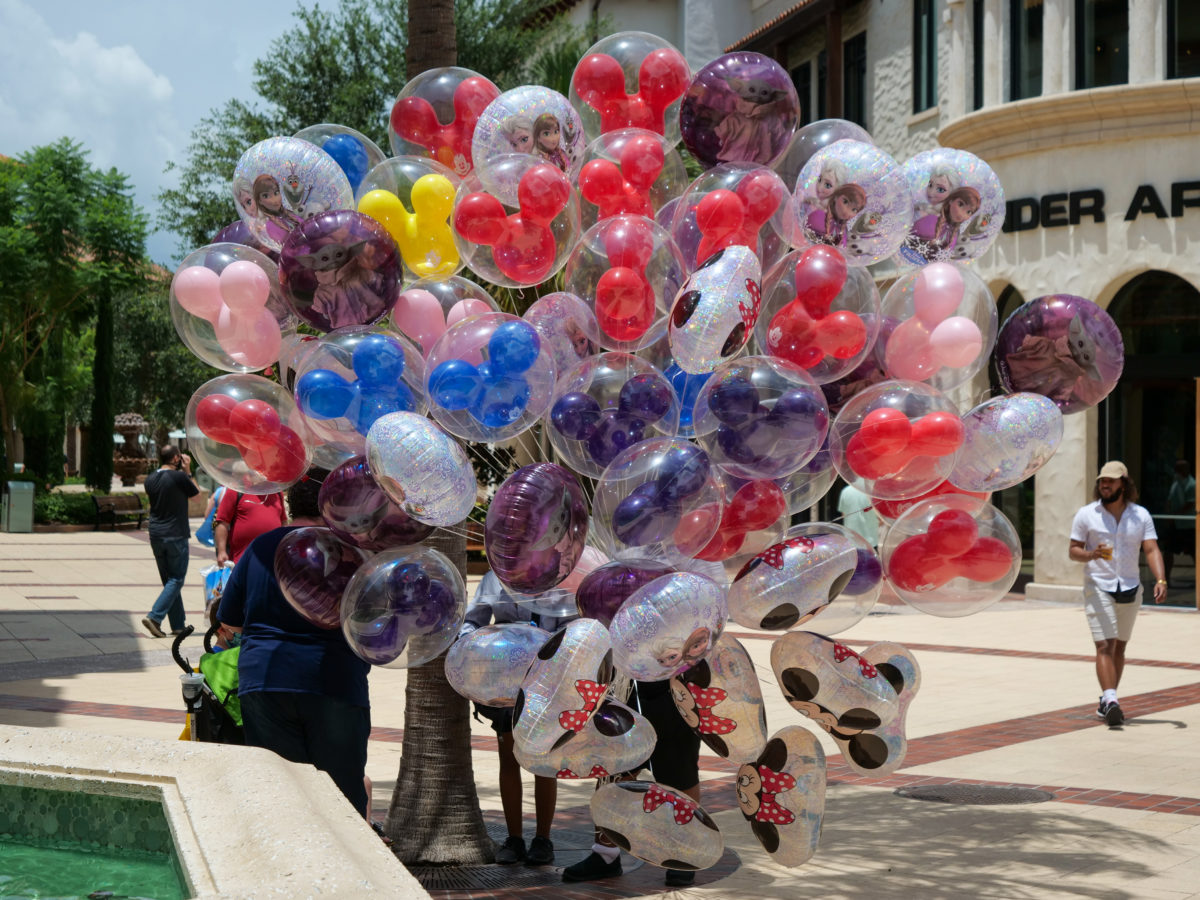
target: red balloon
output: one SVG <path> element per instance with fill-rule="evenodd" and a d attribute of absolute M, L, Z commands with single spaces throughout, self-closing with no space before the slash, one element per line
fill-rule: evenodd
<path fill-rule="evenodd" d="M 816 331 L 817 344 L 824 354 L 839 359 L 848 359 L 859 353 L 866 344 L 867 336 L 866 326 L 857 314 L 847 311 L 840 311 L 826 316 L 818 321 Z"/>
<path fill-rule="evenodd" d="M 988 500 L 991 496 L 990 492 L 972 492 L 964 491 L 956 487 L 947 479 L 926 493 L 916 498 L 904 500 L 884 500 L 876 499 L 872 501 L 875 509 L 885 518 L 893 521 L 909 509 L 921 502 L 936 496 L 947 495 L 962 495 L 975 497 L 981 500 Z"/>
<path fill-rule="evenodd" d="M 261 458 L 261 466 L 253 466 L 268 480 L 280 483 L 294 482 L 304 474 L 307 468 L 307 455 L 305 446 L 299 434 L 289 427 L 284 426 L 279 431 L 274 442 L 262 445 L 259 450 Z M 244 459 L 250 464 L 248 456 L 244 453 Z"/>
<path fill-rule="evenodd" d="M 599 327 L 614 339 L 622 341 L 636 340 L 646 333 L 655 320 L 655 297 L 652 289 L 641 272 L 621 265 L 605 271 L 597 282 L 595 308 Z"/>
<path fill-rule="evenodd" d="M 249 399 L 236 404 L 229 416 L 229 424 L 235 438 L 234 442 L 244 448 L 263 449 L 274 444 L 283 427 L 278 412 L 265 401 L 254 399 Z"/>
<path fill-rule="evenodd" d="M 954 453 L 962 444 L 964 437 L 964 429 L 960 418 L 952 413 L 944 412 L 933 412 L 921 417 L 912 424 L 911 450 L 916 455 L 941 457 Z"/>
<path fill-rule="evenodd" d="M 465 80 L 456 87 L 453 99 L 455 117 L 453 121 L 444 125 L 439 122 L 431 104 L 419 97 L 409 97 L 398 100 L 393 106 L 390 117 L 392 129 L 402 138 L 426 148 L 436 160 L 461 174 L 469 172 L 472 164 L 471 145 L 474 131 L 480 114 L 499 94 L 498 89 L 486 78 L 475 76 Z"/>
<path fill-rule="evenodd" d="M 860 439 L 865 449 L 880 455 L 899 453 L 908 447 L 912 434 L 912 426 L 907 417 L 901 410 L 885 407 L 871 411 L 865 416 L 856 434 Z"/>
<path fill-rule="evenodd" d="M 228 444 L 237 444 L 236 436 L 230 425 L 230 413 L 239 404 L 235 398 L 224 394 L 212 394 L 199 401 L 196 408 L 196 420 L 198 429 L 208 438 L 219 443 Z"/>
<path fill-rule="evenodd" d="M 929 554 L 941 557 L 957 557 L 968 551 L 975 543 L 978 537 L 978 528 L 972 516 L 964 510 L 948 509 L 936 515 L 931 521 L 927 529 L 928 540 L 926 544 Z"/>
<path fill-rule="evenodd" d="M 718 189 L 705 196 L 696 207 L 696 225 L 702 236 L 697 249 L 697 264 L 702 263 L 714 253 L 729 246 L 741 245 L 759 253 L 759 232 L 782 203 L 785 189 L 778 177 L 769 171 L 761 171 L 745 176 L 734 190 Z"/>
<path fill-rule="evenodd" d="M 915 592 L 926 589 L 929 582 L 926 574 L 929 568 L 926 561 L 930 559 L 927 546 L 928 538 L 924 535 L 914 535 L 902 541 L 896 546 L 887 562 L 887 577 L 897 589 Z"/>
<path fill-rule="evenodd" d="M 737 554 L 741 548 L 748 533 L 768 528 L 782 517 L 787 509 L 786 499 L 781 489 L 772 481 L 763 479 L 749 482 L 736 491 L 724 511 L 716 534 L 701 552 L 697 554 L 697 558 L 709 561 L 723 561 Z"/>
<path fill-rule="evenodd" d="M 1004 542 L 992 537 L 982 537 L 957 560 L 960 570 L 964 576 L 975 581 L 986 582 L 999 580 L 1007 574 L 1012 564 L 1012 554 L 1010 549 Z"/>
<path fill-rule="evenodd" d="M 580 61 L 573 75 L 572 83 L 581 100 L 600 114 L 602 134 L 626 127 L 640 127 L 663 135 L 665 129 L 664 114 L 667 107 L 682 95 L 690 80 L 690 74 L 686 61 L 678 51 L 664 47 L 647 55 L 639 69 L 639 93 L 632 95 L 626 94 L 624 73 L 618 61 L 606 54 L 591 54 Z"/>
<path fill-rule="evenodd" d="M 834 248 L 823 246 L 814 246 L 804 251 L 795 267 L 796 299 L 800 301 L 815 320 L 829 314 L 830 305 L 844 287 L 848 273 L 847 265 L 844 256 Z"/>
<path fill-rule="evenodd" d="M 565 175 L 553 165 L 543 163 L 535 166 L 525 172 L 518 185 L 519 212 L 507 215 L 501 202 L 490 194 L 474 193 L 462 199 L 454 213 L 454 227 L 463 238 L 474 243 L 492 246 L 496 267 L 507 277 L 522 284 L 536 284 L 548 277 L 553 267 L 557 249 L 555 238 L 548 224 L 569 204 L 570 186 Z"/>
<path fill-rule="evenodd" d="M 622 149 L 620 156 L 620 167 L 608 160 L 593 160 L 584 166 L 579 175 L 580 190 L 584 198 L 598 207 L 600 219 L 621 214 L 626 214 L 653 217 L 653 209 L 649 194 L 650 189 L 661 172 L 665 160 L 662 148 L 658 141 L 646 136 L 639 136 L 629 141 Z"/>

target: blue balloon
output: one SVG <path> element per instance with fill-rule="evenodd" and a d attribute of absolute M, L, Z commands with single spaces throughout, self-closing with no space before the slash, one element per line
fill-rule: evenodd
<path fill-rule="evenodd" d="M 526 371 L 534 364 L 540 350 L 540 338 L 535 329 L 525 321 L 506 321 L 495 329 L 488 342 L 488 355 L 494 370 L 498 374 L 517 375 Z"/>
<path fill-rule="evenodd" d="M 297 402 L 302 412 L 307 416 L 319 419 L 331 419 L 343 416 L 355 398 L 357 392 L 352 384 L 333 371 L 326 369 L 314 369 L 300 377 L 296 384 L 295 390 Z"/>
<path fill-rule="evenodd" d="M 477 367 L 461 359 L 447 360 L 439 364 L 429 376 L 427 385 L 430 398 L 444 409 L 451 411 L 466 410 L 479 423 L 489 428 L 501 428 L 519 420 L 527 408 L 533 389 L 523 374 L 536 362 L 540 347 L 540 339 L 533 327 L 522 321 L 510 321 L 498 326 L 488 340 L 488 359 Z"/>
<path fill-rule="evenodd" d="M 363 338 L 354 349 L 352 357 L 352 367 L 361 382 L 371 387 L 386 387 L 396 384 L 401 378 L 405 369 L 405 358 L 403 348 L 394 340 L 382 334 L 373 334 Z"/>
<path fill-rule="evenodd" d="M 678 398 L 680 405 L 680 426 L 687 428 L 693 425 L 694 408 L 701 389 L 712 376 L 711 372 L 693 375 L 685 372 L 673 362 L 663 373 L 671 384 Z"/>
<path fill-rule="evenodd" d="M 358 188 L 369 168 L 369 157 L 366 149 L 360 140 L 349 134 L 336 134 L 327 139 L 321 148 L 337 162 L 349 181 L 352 191 L 357 192 Z"/>
<path fill-rule="evenodd" d="M 399 343 L 385 335 L 368 335 L 354 349 L 348 362 L 358 377 L 350 382 L 332 370 L 315 369 L 300 377 L 296 386 L 296 398 L 302 412 L 312 418 L 323 419 L 346 418 L 356 431 L 364 435 L 378 418 L 392 412 L 410 412 L 416 407 L 416 400 L 412 391 L 402 380 L 405 365 L 404 352 Z"/>
<path fill-rule="evenodd" d="M 467 409 L 471 405 L 473 395 L 480 386 L 479 375 L 476 367 L 461 359 L 452 359 L 441 363 L 433 370 L 428 379 L 428 391 L 431 399 L 439 405 L 448 410 L 454 411 Z"/>

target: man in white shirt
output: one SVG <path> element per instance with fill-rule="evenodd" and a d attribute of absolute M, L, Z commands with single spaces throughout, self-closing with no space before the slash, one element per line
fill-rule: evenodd
<path fill-rule="evenodd" d="M 838 500 L 838 511 L 842 516 L 845 527 L 855 532 L 865 539 L 873 548 L 878 546 L 878 515 L 873 506 L 871 498 L 852 484 L 848 484 L 843 487 Z"/>
<path fill-rule="evenodd" d="M 1153 595 L 1156 603 L 1162 603 L 1166 596 L 1164 565 L 1152 519 L 1147 510 L 1136 503 L 1137 491 L 1125 465 L 1118 461 L 1109 461 L 1100 471 L 1094 491 L 1095 502 L 1085 505 L 1076 514 L 1071 528 L 1069 554 L 1071 559 L 1085 564 L 1083 590 L 1085 609 L 1096 647 L 1096 672 L 1102 691 L 1097 714 L 1111 726 L 1123 725 L 1124 715 L 1117 700 L 1117 690 L 1123 669 L 1126 648 L 1142 601 L 1143 592 L 1139 571 L 1139 554 L 1144 551 L 1148 565 L 1156 580 Z"/>

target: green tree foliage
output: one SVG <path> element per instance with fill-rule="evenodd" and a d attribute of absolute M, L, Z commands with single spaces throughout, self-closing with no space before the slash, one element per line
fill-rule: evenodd
<path fill-rule="evenodd" d="M 254 100 L 233 99 L 208 113 L 192 133 L 185 159 L 167 167 L 177 175 L 177 185 L 160 193 L 160 226 L 179 236 L 181 255 L 207 244 L 218 231 L 238 218 L 229 187 L 239 157 L 251 145 L 272 135 L 290 135 L 312 124 L 335 123 L 353 127 L 372 139 L 390 156 L 387 123 L 391 106 L 405 82 L 407 0 L 344 0 L 334 8 L 300 6 L 293 12 L 294 26 L 275 41 L 254 67 Z M 457 29 L 457 65 L 485 74 L 503 90 L 527 82 L 546 43 L 571 36 L 562 26 L 552 28 L 539 0 L 454 0 Z"/>
<path fill-rule="evenodd" d="M 127 180 L 114 170 L 103 174 L 92 167 L 82 146 L 66 138 L 52 144 L 32 149 L 17 160 L 0 160 L 0 419 L 5 425 L 5 461 L 13 459 L 15 435 L 7 427 L 14 418 L 23 434 L 26 466 L 47 481 L 60 481 L 63 474 L 61 449 L 67 416 L 89 386 L 96 333 L 92 326 L 98 295 L 112 301 L 140 278 L 147 221 L 131 200 Z M 111 417 L 102 427 L 109 437 L 111 458 Z"/>

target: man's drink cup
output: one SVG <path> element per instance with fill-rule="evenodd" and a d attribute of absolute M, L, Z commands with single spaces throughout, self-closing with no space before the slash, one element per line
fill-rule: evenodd
<path fill-rule="evenodd" d="M 1108 560 L 1112 560 L 1112 546 L 1105 543 L 1098 544 L 1099 555 L 1101 559 Z"/>

